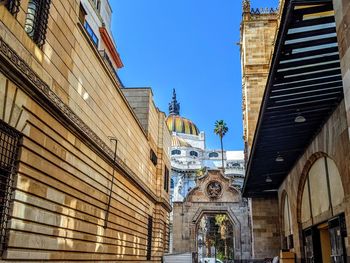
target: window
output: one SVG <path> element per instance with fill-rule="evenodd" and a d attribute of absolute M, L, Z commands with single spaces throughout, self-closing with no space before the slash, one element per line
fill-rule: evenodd
<path fill-rule="evenodd" d="M 1 202 L 0 211 L 0 255 L 6 248 L 7 238 L 6 233 L 7 235 L 7 223 L 9 218 L 12 190 L 13 192 L 13 186 L 14 176 L 16 172 L 16 162 L 18 158 L 19 148 L 21 136 L 18 132 L 2 121 L 0 119 L 0 204 Z"/>
<path fill-rule="evenodd" d="M 219 154 L 215 152 L 211 152 L 210 154 L 209 152 L 209 158 L 216 158 L 220 155 Z"/>
<path fill-rule="evenodd" d="M 45 44 L 47 25 L 48 20 L 50 4 L 51 0 L 29 0 L 28 5 L 27 13 L 25 23 L 25 31 L 40 48 Z"/>
<path fill-rule="evenodd" d="M 85 9 L 82 4 L 83 3 L 80 3 L 79 14 L 79 20 L 82 25 L 86 24 L 85 23 L 85 18 L 87 14 L 86 10 Z"/>
<path fill-rule="evenodd" d="M 180 155 L 181 153 L 181 151 L 179 150 L 172 150 L 171 153 L 171 155 Z"/>
<path fill-rule="evenodd" d="M 150 153 L 150 159 L 155 166 L 157 165 L 157 156 L 153 150 L 151 148 Z"/>
<path fill-rule="evenodd" d="M 171 189 L 174 189 L 174 181 L 175 180 L 171 179 L 170 184 Z"/>
<path fill-rule="evenodd" d="M 164 189 L 167 193 L 169 190 L 169 170 L 165 165 L 164 170 Z"/>
<path fill-rule="evenodd" d="M 198 157 L 198 152 L 194 151 L 190 151 L 190 156 L 197 157 Z"/>
<path fill-rule="evenodd" d="M 101 5 L 101 1 L 99 0 L 91 0 L 91 3 L 94 8 L 98 11 L 100 11 Z"/>
<path fill-rule="evenodd" d="M 19 12 L 20 0 L 8 0 L 6 4 L 5 5 L 6 7 L 12 15 L 16 15 Z"/>
<path fill-rule="evenodd" d="M 98 47 L 98 43 L 99 41 L 96 35 L 89 24 L 85 21 L 84 23 L 84 27 L 90 38 L 96 47 Z"/>
<path fill-rule="evenodd" d="M 97 0 L 96 3 L 96 9 L 100 12 L 101 5 L 101 1 L 99 0 Z"/>
<path fill-rule="evenodd" d="M 147 255 L 146 253 L 147 260 L 151 260 L 151 256 L 152 242 L 152 238 L 153 224 L 153 220 L 152 216 L 149 216 L 148 219 L 148 223 L 147 240 Z"/>

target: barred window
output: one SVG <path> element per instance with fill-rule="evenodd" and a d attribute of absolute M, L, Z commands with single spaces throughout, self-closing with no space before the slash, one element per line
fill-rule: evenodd
<path fill-rule="evenodd" d="M 157 156 L 155 152 L 151 149 L 150 152 L 150 159 L 155 166 L 157 165 Z"/>
<path fill-rule="evenodd" d="M 164 170 L 164 189 L 167 193 L 169 190 L 169 170 L 165 165 Z"/>
<path fill-rule="evenodd" d="M 28 5 L 27 14 L 25 22 L 25 30 L 27 33 L 40 48 L 45 44 L 47 25 L 48 20 L 50 4 L 51 0 L 29 0 Z"/>
<path fill-rule="evenodd" d="M 5 5 L 8 10 L 9 10 L 11 14 L 15 15 L 19 12 L 20 0 L 8 0 Z"/>
<path fill-rule="evenodd" d="M 81 4 L 83 3 L 80 3 L 79 14 L 79 20 L 82 25 L 86 24 L 85 23 L 85 18 L 87 14 L 87 13 L 83 5 Z"/>
<path fill-rule="evenodd" d="M 18 158 L 19 149 L 21 134 L 19 133 L 4 122 L 0 120 L 0 204 L 1 202 L 0 211 L 0 254 L 6 249 L 7 241 L 7 223 L 10 213 L 11 196 L 13 189 L 13 184 L 14 176 L 16 172 L 16 162 Z"/>
<path fill-rule="evenodd" d="M 153 223 L 153 218 L 154 217 L 150 216 L 148 218 L 148 224 L 147 241 L 147 255 L 146 253 L 147 260 L 151 260 L 151 256 L 152 242 Z"/>

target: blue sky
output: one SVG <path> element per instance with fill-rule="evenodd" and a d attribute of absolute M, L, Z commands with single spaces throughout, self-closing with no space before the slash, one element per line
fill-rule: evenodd
<path fill-rule="evenodd" d="M 206 132 L 207 148 L 219 148 L 220 144 L 217 136 L 213 134 L 215 120 L 223 119 L 230 129 L 224 139 L 224 148 L 230 150 L 243 150 L 242 129 L 241 94 L 241 70 L 239 50 L 239 29 L 241 18 L 241 0 L 110 0 L 113 11 L 112 29 L 124 66 L 118 73 L 126 87 L 152 87 L 156 104 L 162 111 L 168 112 L 168 104 L 171 100 L 172 88 L 176 89 L 181 108 L 180 114 L 196 123 L 199 129 Z M 279 0 L 252 0 L 252 7 L 276 7 Z"/>

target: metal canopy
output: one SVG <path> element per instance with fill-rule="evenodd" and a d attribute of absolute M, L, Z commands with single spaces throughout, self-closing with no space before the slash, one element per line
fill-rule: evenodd
<path fill-rule="evenodd" d="M 266 89 L 264 95 L 252 148 L 247 167 L 247 173 L 244 185 L 243 193 L 245 197 L 263 196 L 275 194 L 280 185 L 308 146 L 343 98 L 343 90 L 335 22 L 333 7 L 331 1 L 295 1 L 291 0 L 286 3 L 278 36 Z"/>

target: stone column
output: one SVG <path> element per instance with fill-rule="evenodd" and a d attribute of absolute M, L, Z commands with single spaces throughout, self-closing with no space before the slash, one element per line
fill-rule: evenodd
<path fill-rule="evenodd" d="M 278 201 L 277 197 L 266 198 L 251 198 L 252 206 L 252 220 L 253 250 L 253 258 L 258 259 L 271 258 L 278 255 L 280 248 L 280 243 L 279 210 Z"/>

